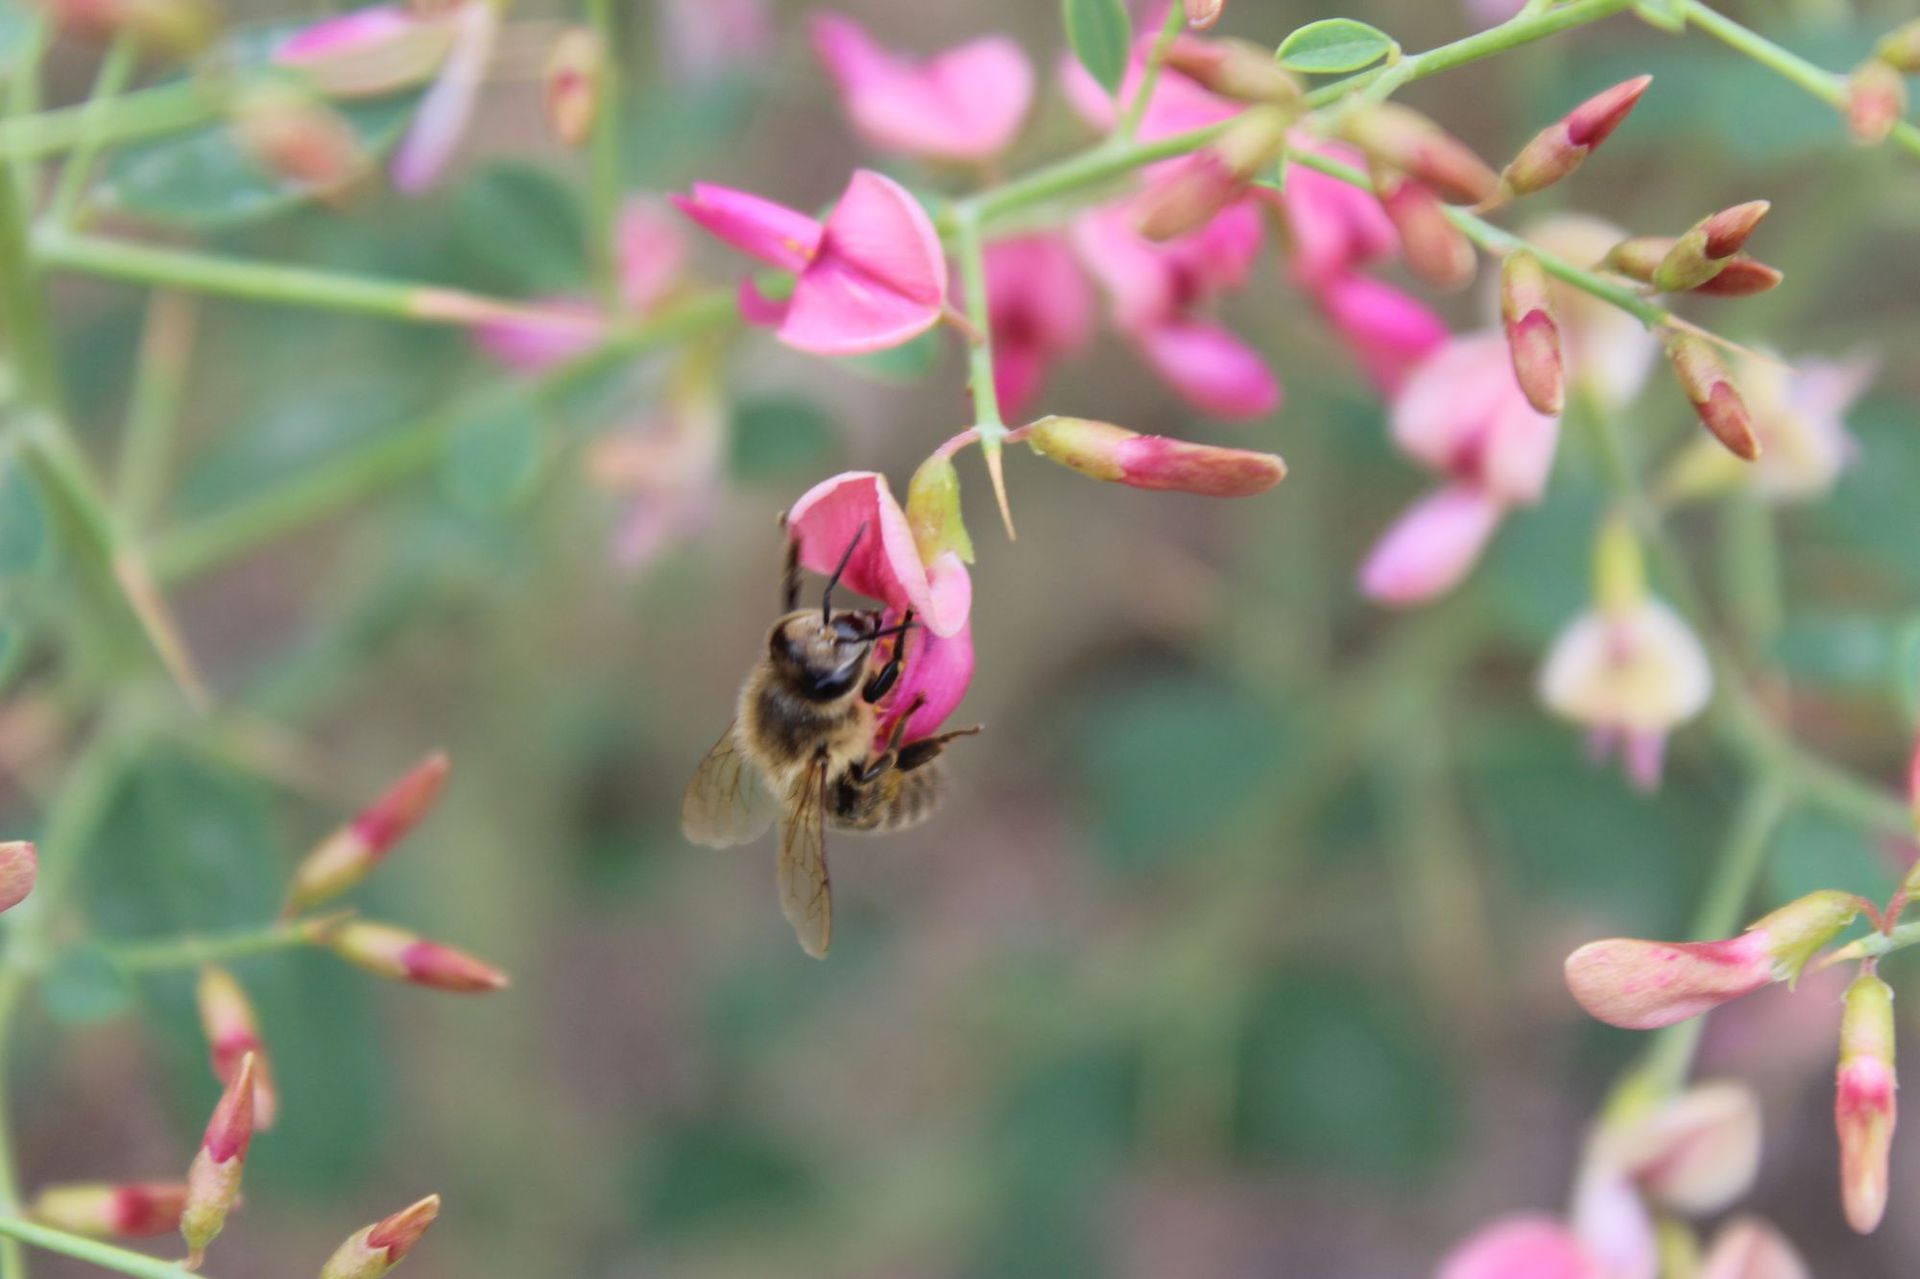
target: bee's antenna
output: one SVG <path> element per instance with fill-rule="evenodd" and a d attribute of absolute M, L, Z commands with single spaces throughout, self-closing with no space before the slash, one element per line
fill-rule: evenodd
<path fill-rule="evenodd" d="M 893 626 L 878 630 L 865 637 L 870 643 L 886 638 L 903 634 L 920 625 L 918 621 L 908 620 Z"/>
<path fill-rule="evenodd" d="M 832 608 L 831 601 L 833 591 L 847 567 L 867 528 L 867 522 L 863 521 L 852 538 L 823 591 L 822 614 L 823 624 L 831 621 Z"/>

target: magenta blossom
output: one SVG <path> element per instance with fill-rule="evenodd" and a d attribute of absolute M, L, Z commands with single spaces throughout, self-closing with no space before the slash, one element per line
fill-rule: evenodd
<path fill-rule="evenodd" d="M 1394 257 L 1400 244 L 1396 230 L 1373 193 L 1303 165 L 1291 165 L 1279 201 L 1288 235 L 1290 272 L 1303 287 L 1316 291 L 1360 267 Z M 1307 148 L 1316 153 L 1360 168 L 1365 161 L 1355 150 L 1336 144 L 1318 143 Z M 1290 144 L 1299 147 L 1309 145 L 1296 133 Z"/>
<path fill-rule="evenodd" d="M 1229 206 L 1200 231 L 1157 244 L 1135 230 L 1133 210 L 1125 203 L 1089 213 L 1076 222 L 1072 236 L 1082 258 L 1109 295 L 1114 323 L 1160 377 L 1198 408 L 1226 419 L 1262 417 L 1278 408 L 1281 398 L 1280 382 L 1261 356 L 1232 332 L 1200 315 L 1200 308 L 1220 293 L 1245 287 L 1264 237 L 1258 207 L 1249 200 Z"/>
<path fill-rule="evenodd" d="M 1083 348 L 1089 340 L 1094 319 L 1092 292 L 1069 245 L 1060 236 L 1038 234 L 999 241 L 986 248 L 985 260 L 997 396 L 1005 413 L 1022 418 L 1057 361 Z"/>
<path fill-rule="evenodd" d="M 946 162 L 977 163 L 995 157 L 1011 142 L 1030 106 L 1034 75 L 1025 54 L 1012 40 L 998 36 L 979 38 L 922 62 L 911 61 L 876 44 L 859 24 L 835 12 L 814 15 L 810 27 L 814 49 L 839 87 L 846 111 L 856 129 L 876 147 Z"/>
<path fill-rule="evenodd" d="M 630 316 L 643 317 L 655 310 L 681 280 L 688 248 L 682 226 L 655 200 L 638 198 L 628 201 L 617 220 L 615 254 L 622 303 Z M 493 319 L 473 326 L 474 342 L 488 357 L 517 372 L 537 373 L 586 353 L 605 337 L 606 319 L 594 304 L 580 298 L 564 296 L 545 299 L 534 305 L 541 311 L 573 321 L 566 324 L 532 322 L 519 318 Z"/>
<path fill-rule="evenodd" d="M 1320 307 L 1361 364 L 1370 379 L 1387 397 L 1399 394 L 1413 370 L 1447 341 L 1447 331 L 1439 316 L 1419 300 L 1387 284 L 1361 274 L 1349 273 L 1326 278 L 1314 291 Z"/>
<path fill-rule="evenodd" d="M 1163 68 L 1151 99 L 1142 115 L 1136 135 L 1141 142 L 1149 142 L 1226 121 L 1243 110 L 1243 105 L 1214 94 L 1193 79 L 1171 68 Z M 1109 94 L 1076 59 L 1069 55 L 1061 63 L 1060 84 L 1070 106 L 1090 127 L 1109 133 L 1119 122 L 1119 103 L 1134 101 L 1143 83 L 1146 53 L 1156 37 L 1147 34 L 1137 42 L 1118 95 Z"/>
<path fill-rule="evenodd" d="M 878 173 L 858 169 L 824 224 L 796 211 L 748 193 L 709 184 L 696 184 L 691 197 L 671 197 L 682 212 L 720 239 L 767 264 L 798 275 L 789 300 L 767 299 L 748 278 L 742 285 L 742 311 L 750 321 L 776 327 L 781 340 L 797 349 L 827 356 L 865 353 L 901 345 L 929 329 L 941 318 L 946 301 L 948 270 L 936 231 L 923 208 L 903 187 Z"/>
<path fill-rule="evenodd" d="M 847 472 L 819 483 L 799 499 L 788 513 L 788 533 L 798 543 L 801 565 L 820 574 L 832 573 L 850 545 L 854 548 L 840 579 L 847 588 L 885 604 L 885 625 L 896 624 L 911 608 L 921 625 L 906 635 L 901 679 L 881 704 L 877 740 L 884 740 L 900 716 L 913 708 L 904 739 L 911 742 L 932 735 L 964 697 L 975 665 L 970 629 L 971 581 L 964 563 L 954 551 L 940 551 L 928 565 L 922 562 L 906 515 L 892 494 L 884 476 L 869 472 Z"/>

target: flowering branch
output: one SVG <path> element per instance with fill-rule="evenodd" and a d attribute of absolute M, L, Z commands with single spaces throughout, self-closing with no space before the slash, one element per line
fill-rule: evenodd
<path fill-rule="evenodd" d="M 180 1279 L 185 1272 L 178 1261 L 165 1260 L 12 1216 L 0 1216 L 0 1237 L 67 1256 L 137 1279 Z"/>

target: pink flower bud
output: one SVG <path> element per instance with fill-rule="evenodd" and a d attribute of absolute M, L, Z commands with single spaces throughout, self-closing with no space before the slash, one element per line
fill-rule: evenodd
<path fill-rule="evenodd" d="M 1343 122 L 1343 135 L 1375 161 L 1424 182 L 1450 203 L 1478 204 L 1497 197 L 1501 180 L 1476 154 L 1421 113 L 1395 103 L 1383 103 L 1356 113 Z"/>
<path fill-rule="evenodd" d="M 1518 195 L 1530 194 L 1562 180 L 1578 168 L 1587 156 L 1627 118 L 1651 82 L 1652 76 L 1642 76 L 1615 85 L 1579 105 L 1564 118 L 1537 134 L 1508 166 L 1502 176 L 1507 189 Z"/>
<path fill-rule="evenodd" d="M 379 976 L 450 992 L 477 993 L 497 991 L 509 985 L 507 975 L 466 953 L 391 926 L 351 919 L 332 930 L 325 941 L 339 956 Z"/>
<path fill-rule="evenodd" d="M 1667 356 L 1678 380 L 1704 426 L 1735 456 L 1750 462 L 1759 459 L 1761 446 L 1752 417 L 1718 354 L 1705 339 L 1690 333 L 1674 330 L 1665 335 Z"/>
<path fill-rule="evenodd" d="M 1447 216 L 1444 206 L 1427 186 L 1390 171 L 1375 176 L 1375 189 L 1383 208 L 1399 234 L 1407 265 L 1420 277 L 1436 287 L 1447 289 L 1462 287 L 1472 279 L 1478 262 L 1473 245 Z"/>
<path fill-rule="evenodd" d="M 1671 943 L 1613 938 L 1584 945 L 1566 959 L 1565 974 L 1569 989 L 1581 1006 L 1596 1019 L 1627 1029 L 1654 1029 L 1680 1022 L 1777 981 L 1795 979 L 1806 962 L 1856 916 L 1859 902 L 1848 894 L 1827 890 L 1808 895 L 1763 917 L 1737 938 L 1709 942 Z"/>
<path fill-rule="evenodd" d="M 1770 203 L 1763 200 L 1744 203 L 1715 213 L 1697 223 L 1679 238 L 1652 273 L 1651 282 L 1661 292 L 1678 292 L 1697 288 L 1709 281 L 1722 270 L 1726 262 L 1741 250 L 1770 208 Z"/>
<path fill-rule="evenodd" d="M 367 877 L 434 804 L 451 765 L 444 752 L 435 752 L 420 762 L 361 813 L 318 845 L 296 869 L 286 911 L 295 914 L 340 895 Z"/>
<path fill-rule="evenodd" d="M 1236 38 L 1204 39 L 1182 35 L 1169 48 L 1164 65 L 1193 80 L 1212 93 L 1239 101 L 1289 105 L 1297 103 L 1304 93 L 1300 81 L 1277 63 L 1270 50 Z"/>
<path fill-rule="evenodd" d="M 1837 1074 L 1835 1113 L 1840 1150 L 1843 1207 L 1850 1226 L 1861 1234 L 1871 1233 L 1880 1223 L 1887 1205 L 1889 1152 L 1897 1118 L 1893 1000 L 1893 990 L 1872 972 L 1863 972 L 1846 991 L 1841 1030 L 1840 1056 Z"/>
<path fill-rule="evenodd" d="M 1279 107 L 1257 107 L 1242 113 L 1212 145 L 1173 163 L 1144 191 L 1135 207 L 1139 232 L 1151 240 L 1168 241 L 1201 229 L 1244 194 L 1250 182 L 1276 162 L 1284 149 L 1293 114 Z"/>
<path fill-rule="evenodd" d="M 230 126 L 243 151 L 261 168 L 322 198 L 335 201 L 371 169 L 372 160 L 345 119 L 323 100 L 282 85 L 268 85 L 245 92 L 235 106 Z"/>
<path fill-rule="evenodd" d="M 0 913 L 9 910 L 27 898 L 35 886 L 38 868 L 36 847 L 31 841 L 0 841 Z"/>
<path fill-rule="evenodd" d="M 253 1009 L 243 988 L 229 972 L 213 965 L 202 970 L 197 989 L 197 999 L 202 1025 L 210 1047 L 212 1071 L 222 1085 L 230 1084 L 238 1073 L 242 1061 L 251 1057 L 254 1064 L 253 1121 L 257 1131 L 270 1130 L 277 1116 L 277 1094 Z"/>
<path fill-rule="evenodd" d="M 43 1188 L 28 1207 L 28 1215 L 38 1222 L 71 1233 L 92 1237 L 144 1238 L 171 1234 L 179 1228 L 187 1197 L 187 1186 L 179 1182 L 157 1183 L 85 1183 L 54 1185 Z"/>
<path fill-rule="evenodd" d="M 253 1133 L 254 1076 L 255 1058 L 251 1054 L 245 1055 L 217 1104 L 188 1174 L 187 1195 L 179 1228 L 189 1248 L 188 1269 L 197 1267 L 208 1245 L 221 1233 L 228 1215 L 238 1198 L 246 1156 Z"/>
<path fill-rule="evenodd" d="M 1907 74 L 1920 73 L 1920 18 L 1908 22 L 1885 35 L 1876 47 L 1876 57 L 1894 69 Z"/>
<path fill-rule="evenodd" d="M 1701 1263 L 1696 1279 L 1811 1279 L 1811 1271 L 1792 1245 L 1771 1225 L 1755 1217 L 1739 1217 L 1721 1227 Z"/>
<path fill-rule="evenodd" d="M 1696 295 L 1730 298 L 1749 296 L 1769 291 L 1781 284 L 1785 276 L 1780 270 L 1745 255 L 1738 255 L 1726 261 L 1721 270 L 1713 279 L 1693 290 Z"/>
<path fill-rule="evenodd" d="M 1197 29 L 1207 29 L 1216 23 L 1224 10 L 1225 0 L 1184 0 L 1187 23 Z"/>
<path fill-rule="evenodd" d="M 1048 417 L 1027 428 L 1027 442 L 1038 453 L 1088 476 L 1143 489 L 1173 491 L 1216 497 L 1244 497 L 1267 491 L 1286 477 L 1285 463 L 1276 455 L 1197 444 L 1164 437 L 1142 435 L 1111 424 L 1074 418 Z"/>
<path fill-rule="evenodd" d="M 1902 73 L 1878 58 L 1863 62 L 1849 77 L 1844 112 L 1849 131 L 1857 141 L 1870 145 L 1881 143 L 1906 113 L 1908 101 L 1907 87 Z"/>
<path fill-rule="evenodd" d="M 1519 251 L 1508 254 L 1502 264 L 1500 296 L 1502 316 L 1516 379 L 1531 406 L 1540 413 L 1557 416 L 1564 406 L 1564 372 L 1558 322 L 1551 305 L 1548 277 L 1538 258 L 1531 252 Z"/>
<path fill-rule="evenodd" d="M 600 105 L 604 72 L 604 49 L 598 36 L 590 27 L 568 27 L 556 40 L 548 56 L 544 76 L 544 102 L 549 126 L 557 140 L 569 148 L 581 147 L 588 138 Z"/>
<path fill-rule="evenodd" d="M 959 476 L 950 457 L 936 454 L 927 459 L 915 472 L 909 483 L 905 511 L 921 561 L 931 565 L 941 554 L 951 551 L 964 562 L 973 563 L 975 553 L 961 513 Z"/>
<path fill-rule="evenodd" d="M 437 1218 L 441 1203 L 439 1195 L 432 1195 L 356 1233 L 341 1245 L 323 1267 L 320 1279 L 380 1279 L 399 1264 Z"/>

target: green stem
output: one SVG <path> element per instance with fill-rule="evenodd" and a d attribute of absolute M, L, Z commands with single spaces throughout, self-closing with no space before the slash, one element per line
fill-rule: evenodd
<path fill-rule="evenodd" d="M 527 387 L 489 386 L 482 394 L 382 434 L 331 461 L 304 469 L 289 481 L 170 532 L 159 540 L 152 555 L 155 571 L 162 581 L 180 580 L 202 574 L 267 542 L 344 508 L 393 483 L 431 467 L 442 457 L 444 440 L 462 422 L 508 395 L 525 394 L 540 403 L 605 373 L 651 349 L 722 329 L 737 320 L 732 294 L 712 293 L 691 299 L 641 325 L 612 336 L 606 344 Z"/>
<path fill-rule="evenodd" d="M 16 55 L 13 69 L 6 91 L 5 111 L 9 120 L 28 116 L 39 111 L 43 96 L 42 62 L 51 39 L 51 17 L 45 10 L 34 10 Z M 5 160 L 17 193 L 22 199 L 22 217 L 30 214 L 27 197 L 37 191 L 39 176 L 36 162 L 24 157 L 9 157 Z M 6 128 L 6 122 L 0 122 L 0 129 Z"/>
<path fill-rule="evenodd" d="M 10 962 L 0 966 L 0 1214 L 18 1213 L 22 1206 L 12 1135 L 10 1108 L 5 1102 L 7 1058 L 4 1051 L 28 980 L 23 970 Z M 0 1279 L 24 1279 L 27 1267 L 24 1251 L 18 1241 L 9 1237 L 0 1240 Z"/>
<path fill-rule="evenodd" d="M 621 129 L 623 93 L 618 24 L 614 0 L 586 0 L 587 19 L 598 36 L 601 56 L 600 77 L 590 139 L 589 227 L 603 304 L 613 311 L 621 304 L 616 247 L 616 223 L 624 186 Z"/>
<path fill-rule="evenodd" d="M 310 936 L 302 921 L 281 921 L 261 928 L 210 936 L 189 935 L 151 943 L 131 943 L 106 946 L 106 953 L 122 969 L 129 972 L 153 972 L 223 963 L 310 944 Z"/>
<path fill-rule="evenodd" d="M 1846 77 L 1830 72 L 1727 17 L 1699 0 L 1679 0 L 1687 22 L 1837 109 L 1844 110 L 1848 104 L 1849 90 Z M 1920 128 L 1903 119 L 1894 125 L 1889 138 L 1911 154 L 1920 155 Z"/>
<path fill-rule="evenodd" d="M 138 1279 L 192 1279 L 179 1261 L 169 1261 L 48 1227 L 16 1217 L 4 1216 L 0 1218 L 0 1235 L 11 1241 L 58 1253 Z"/>
<path fill-rule="evenodd" d="M 1776 778 L 1756 776 L 1741 803 L 1714 868 L 1709 886 L 1693 921 L 1690 935 L 1699 941 L 1727 937 L 1737 929 L 1763 869 L 1770 842 L 1788 808 L 1787 798 Z M 1677 1090 L 1684 1082 L 1706 1022 L 1705 1016 L 1690 1019 L 1659 1031 L 1647 1057 L 1646 1076 L 1662 1093 Z"/>
<path fill-rule="evenodd" d="M 0 156 L 10 162 L 40 159 L 77 148 L 88 138 L 98 145 L 113 145 L 174 133 L 218 120 L 227 102 L 227 92 L 195 80 L 183 80 L 119 96 L 95 107 L 87 103 L 0 122 Z"/>
<path fill-rule="evenodd" d="M 974 331 L 969 336 L 969 387 L 973 401 L 973 416 L 983 448 L 997 448 L 1006 433 L 995 382 L 989 303 L 980 220 L 971 209 L 956 210 L 955 231 L 955 252 L 966 297 L 967 317 Z"/>
<path fill-rule="evenodd" d="M 1144 66 L 1140 85 L 1117 125 L 1114 136 L 1122 143 L 1132 142 L 1150 103 L 1172 44 L 1182 31 L 1185 21 L 1185 10 L 1183 4 L 1170 4 L 1163 26 L 1150 50 Z"/>
<path fill-rule="evenodd" d="M 47 216 L 49 225 L 65 226 L 73 222 L 101 146 L 98 130 L 107 106 L 122 93 L 131 78 L 137 62 L 137 45 L 131 34 L 123 32 L 114 38 L 101 62 L 87 100 L 82 107 L 79 138 L 61 173 Z"/>
<path fill-rule="evenodd" d="M 137 532 L 148 527 L 163 498 L 198 322 L 197 302 L 191 294 L 162 288 L 150 296 L 128 404 L 127 419 L 113 491 L 125 526 Z"/>

